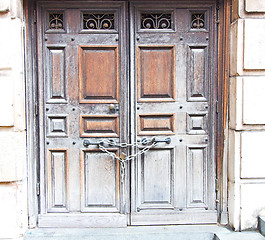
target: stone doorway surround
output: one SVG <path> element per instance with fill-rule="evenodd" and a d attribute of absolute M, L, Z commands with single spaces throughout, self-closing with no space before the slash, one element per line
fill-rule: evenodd
<path fill-rule="evenodd" d="M 265 2 L 261 0 L 226 0 L 225 4 L 231 8 L 231 20 L 226 17 L 222 19 L 222 10 L 220 16 L 221 24 L 225 19 L 229 23 L 227 30 L 228 36 L 220 42 L 220 51 L 226 51 L 230 53 L 230 72 L 226 66 L 229 61 L 229 57 L 223 59 L 220 74 L 220 93 L 218 111 L 223 113 L 222 123 L 219 123 L 220 144 L 224 146 L 219 153 L 218 160 L 222 167 L 218 168 L 218 175 L 223 176 L 219 181 L 219 200 L 220 223 L 226 223 L 227 207 L 229 224 L 236 231 L 257 228 L 257 216 L 265 214 L 265 166 L 263 146 L 265 139 L 265 115 L 263 109 L 264 104 L 265 76 L 265 30 Z M 34 27 L 34 17 L 30 24 L 26 25 L 28 15 L 34 5 L 24 0 L 24 8 L 21 0 L 0 0 L 0 30 L 1 34 L 0 43 L 0 104 L 1 108 L 0 125 L 0 213 L 0 239 L 15 239 L 22 238 L 28 227 L 33 229 L 36 225 L 37 207 L 37 189 L 35 184 L 37 164 L 36 159 L 37 154 L 35 142 L 36 130 L 35 113 L 35 102 L 36 96 L 33 90 L 35 75 L 34 45 L 31 38 Z M 229 98 L 229 112 L 225 111 Z M 24 41 L 24 30 L 28 34 Z M 228 205 L 225 203 L 228 198 Z"/>

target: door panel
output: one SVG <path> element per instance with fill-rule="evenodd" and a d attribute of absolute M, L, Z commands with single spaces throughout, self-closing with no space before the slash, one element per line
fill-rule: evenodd
<path fill-rule="evenodd" d="M 102 212 L 120 212 L 119 199 L 119 162 L 115 161 L 110 157 L 106 157 L 101 151 L 96 149 L 97 150 L 91 150 L 83 151 L 82 153 L 80 165 L 81 165 L 81 173 L 83 173 L 81 177 L 81 188 L 83 189 L 81 199 L 81 212 L 93 212 L 97 213 Z M 114 149 L 110 151 L 117 153 L 117 148 L 115 151 Z"/>
<path fill-rule="evenodd" d="M 208 69 L 208 59 L 207 46 L 189 46 L 188 51 L 188 61 L 189 65 L 188 66 L 188 85 L 187 89 L 188 101 L 207 101 L 208 99 L 208 81 L 209 77 L 207 72 L 206 69 Z"/>
<path fill-rule="evenodd" d="M 119 69 L 118 46 L 80 46 L 79 58 L 80 56 L 79 62 L 80 70 L 79 68 L 80 90 L 80 103 L 94 103 L 107 102 L 118 103 L 119 95 Z"/>
<path fill-rule="evenodd" d="M 138 46 L 138 52 L 137 54 L 138 62 L 137 66 L 138 70 L 138 101 L 174 101 L 175 93 L 175 55 L 174 46 Z"/>
<path fill-rule="evenodd" d="M 132 87 L 137 84 L 133 108 L 137 125 L 134 131 L 135 135 L 132 141 L 138 140 L 142 145 L 142 150 L 145 146 L 146 139 L 151 141 L 160 140 L 155 147 L 144 154 L 132 163 L 132 205 L 131 225 L 193 223 L 213 223 L 217 221 L 216 215 L 214 181 L 215 177 L 214 164 L 213 128 L 209 125 L 209 121 L 214 122 L 213 110 L 209 96 L 214 97 L 213 83 L 214 77 L 213 60 L 214 28 L 213 19 L 214 3 L 204 6 L 194 2 L 183 4 L 177 2 L 164 5 L 134 2 L 131 6 L 132 52 L 132 61 L 135 65 L 136 73 L 131 71 Z"/>
<path fill-rule="evenodd" d="M 142 155 L 140 159 L 141 163 L 139 167 L 142 174 L 139 177 L 138 193 L 140 197 L 139 198 L 138 208 L 137 211 L 153 208 L 172 209 L 174 204 L 172 202 L 174 198 L 172 197 L 174 185 L 174 149 L 157 149 L 149 150 L 148 154 Z"/>

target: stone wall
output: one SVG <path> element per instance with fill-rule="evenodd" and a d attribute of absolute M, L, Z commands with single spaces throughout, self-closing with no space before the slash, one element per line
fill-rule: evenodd
<path fill-rule="evenodd" d="M 265 112 L 264 106 L 265 102 L 265 0 L 232 0 L 231 42 L 230 57 L 230 102 L 229 145 L 229 174 L 228 172 L 229 180 L 228 184 L 229 192 L 229 219 L 230 225 L 236 230 L 252 229 L 257 227 L 257 216 L 265 214 L 265 153 Z"/>
<path fill-rule="evenodd" d="M 0 239 L 18 239 L 22 237 L 27 228 L 27 188 L 26 173 L 26 143 L 25 110 L 24 62 L 23 30 L 22 3 L 18 0 L 0 0 L 0 92 L 0 185 Z"/>

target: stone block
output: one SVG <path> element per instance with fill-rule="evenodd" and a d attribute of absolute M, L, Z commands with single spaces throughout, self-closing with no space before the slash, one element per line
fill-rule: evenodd
<path fill-rule="evenodd" d="M 23 15 L 23 13 L 22 0 L 10 0 L 10 14 L 11 18 L 18 18 L 22 19 Z"/>
<path fill-rule="evenodd" d="M 244 25 L 244 69 L 247 70 L 265 70 L 265 54 L 264 56 L 265 48 L 265 19 L 246 19 Z"/>
<path fill-rule="evenodd" d="M 27 186 L 26 181 L 20 181 L 22 182 L 4 183 L 0 183 L 0 224 L 1 228 L 0 235 L 0 239 L 18 239 L 22 237 L 26 231 L 27 227 L 27 190 L 26 192 Z"/>
<path fill-rule="evenodd" d="M 229 100 L 229 126 L 230 128 L 238 130 L 238 129 L 242 129 L 242 84 L 243 80 L 242 77 L 232 77 L 231 79 L 230 77 Z"/>
<path fill-rule="evenodd" d="M 265 150 L 264 146 L 265 140 L 265 132 L 256 132 L 253 131 L 249 132 L 243 132 L 241 136 L 241 178 L 265 178 Z"/>
<path fill-rule="evenodd" d="M 10 8 L 10 0 L 1 0 L 0 3 L 0 13 L 4 13 L 9 12 Z"/>
<path fill-rule="evenodd" d="M 229 220 L 229 224 L 235 231 L 239 231 L 240 229 L 240 185 L 236 183 L 230 182 L 228 182 L 228 208 Z"/>
<path fill-rule="evenodd" d="M 5 70 L 0 70 L 0 107 L 1 111 L 0 120 L 0 126 L 11 127 L 9 126 L 14 126 L 14 97 L 13 84 L 13 80 L 11 75 L 12 73 L 11 69 L 7 69 Z"/>
<path fill-rule="evenodd" d="M 252 183 L 248 184 L 242 184 L 241 187 L 241 230 L 254 229 L 258 228 L 257 227 L 258 220 L 258 216 L 263 215 L 265 214 L 265 183 Z"/>
<path fill-rule="evenodd" d="M 231 182 L 235 182 L 240 179 L 240 160 L 241 146 L 241 142 L 240 140 L 241 136 L 239 132 L 233 130 L 229 130 L 229 137 L 228 162 L 228 180 Z"/>
<path fill-rule="evenodd" d="M 14 19 L 10 25 L 10 26 L 12 30 L 11 35 L 13 40 L 12 41 L 12 75 L 14 83 L 14 112 L 15 118 L 14 123 L 15 127 L 15 131 L 21 131 L 25 130 L 26 125 L 25 122 L 25 96 L 24 75 L 23 52 L 23 48 L 22 25 L 20 19 Z"/>
<path fill-rule="evenodd" d="M 9 69 L 11 68 L 12 56 L 11 57 L 12 46 L 11 41 L 12 41 L 10 29 L 10 25 L 11 21 L 10 18 L 3 18 L 5 19 L 0 19 L 0 30 L 1 34 L 0 41 L 0 69 Z"/>
<path fill-rule="evenodd" d="M 0 153 L 1 151 L 0 158 L 0 182 L 8 182 L 20 180 L 24 179 L 26 176 L 26 135 L 25 131 L 23 132 L 14 132 L 8 131 L 10 132 L 0 132 Z"/>
<path fill-rule="evenodd" d="M 265 114 L 263 110 L 263 98 L 265 87 L 265 77 L 256 76 L 248 77 L 234 77 L 230 78 L 230 84 L 229 107 L 229 113 L 230 111 L 229 120 L 229 128 L 237 130 L 265 130 Z"/>
<path fill-rule="evenodd" d="M 243 124 L 265 124 L 265 113 L 264 109 L 265 95 L 264 96 L 265 90 L 265 77 L 247 77 L 243 79 Z"/>
<path fill-rule="evenodd" d="M 230 35 L 231 39 L 230 44 L 230 76 L 238 76 L 243 74 L 243 39 L 243 30 L 244 30 L 243 26 L 244 20 L 240 19 L 238 19 L 238 20 L 231 24 L 231 30 Z"/>
<path fill-rule="evenodd" d="M 265 12 L 265 1 L 263 0 L 245 0 L 245 10 L 248 12 Z"/>

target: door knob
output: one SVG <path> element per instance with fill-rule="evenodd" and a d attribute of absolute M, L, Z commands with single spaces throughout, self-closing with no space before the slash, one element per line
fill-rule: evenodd
<path fill-rule="evenodd" d="M 114 105 L 115 104 L 110 104 L 109 107 L 110 111 L 114 113 L 116 113 L 116 111 L 119 111 L 119 107 Z"/>

